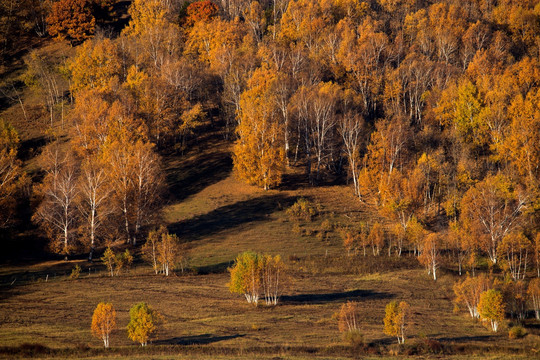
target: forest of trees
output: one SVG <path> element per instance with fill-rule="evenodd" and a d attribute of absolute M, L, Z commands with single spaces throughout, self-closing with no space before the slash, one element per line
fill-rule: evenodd
<path fill-rule="evenodd" d="M 507 269 L 516 281 L 533 266 L 540 275 L 539 242 L 540 108 L 540 8 L 532 1 L 469 1 L 466 6 L 455 1 L 319 1 L 261 2 L 235 1 L 222 3 L 136 0 L 129 6 L 130 23 L 118 32 L 101 30 L 115 17 L 111 1 L 61 0 L 44 9 L 49 33 L 76 46 L 74 56 L 52 65 L 37 49 L 27 55 L 25 82 L 42 88 L 43 103 L 50 111 L 51 125 L 67 123 L 70 135 L 68 147 L 58 140 L 44 150 L 44 180 L 34 187 L 36 210 L 33 218 L 53 241 L 52 249 L 68 255 L 83 237 L 91 250 L 105 237 L 121 237 L 133 244 L 142 238 L 141 229 L 152 222 L 165 188 L 160 152 L 185 148 L 187 139 L 201 136 L 200 125 L 217 110 L 226 125 L 226 137 L 233 140 L 234 171 L 239 178 L 261 187 L 278 189 L 284 175 L 292 168 L 305 168 L 305 180 L 316 187 L 338 178 L 347 179 L 359 201 L 374 208 L 385 221 L 384 230 L 367 223 L 368 232 L 379 232 L 375 254 L 385 246 L 390 254 L 414 251 L 436 279 L 437 254 L 452 252 L 461 272 L 463 266 L 472 271 L 479 255 Z M 16 160 L 17 136 L 6 123 L 2 134 L 3 174 L 2 193 L 11 194 L 25 179 Z M 10 1 L 1 3 L 5 13 Z"/>

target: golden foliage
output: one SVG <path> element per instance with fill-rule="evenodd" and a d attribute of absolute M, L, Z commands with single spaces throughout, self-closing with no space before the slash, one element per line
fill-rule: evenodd
<path fill-rule="evenodd" d="M 100 339 L 104 342 L 104 347 L 108 348 L 110 344 L 109 341 L 110 335 L 116 327 L 116 311 L 111 303 L 106 303 L 100 302 L 97 306 L 93 314 L 91 327 L 92 335 Z"/>

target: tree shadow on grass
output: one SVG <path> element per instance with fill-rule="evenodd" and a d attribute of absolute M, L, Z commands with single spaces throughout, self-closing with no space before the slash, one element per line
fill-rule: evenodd
<path fill-rule="evenodd" d="M 169 190 L 171 196 L 171 200 L 178 201 L 184 200 L 188 197 L 201 191 L 211 185 L 223 180 L 228 177 L 232 170 L 233 163 L 230 154 L 226 152 L 215 151 L 201 154 L 193 159 L 188 161 L 183 161 L 179 166 L 168 169 L 166 178 Z"/>
<path fill-rule="evenodd" d="M 157 345 L 204 345 L 227 340 L 234 339 L 239 337 L 243 337 L 246 335 L 242 334 L 227 335 L 217 336 L 213 334 L 203 334 L 201 335 L 178 337 L 156 341 L 152 342 Z"/>
<path fill-rule="evenodd" d="M 213 264 L 198 267 L 197 270 L 197 274 L 202 275 L 225 273 L 229 267 L 231 267 L 234 263 L 234 261 L 228 261 L 224 262 Z"/>
<path fill-rule="evenodd" d="M 332 302 L 359 301 L 393 298 L 393 294 L 371 291 L 373 290 L 354 290 L 350 291 L 316 294 L 309 294 L 287 295 L 281 297 L 279 301 L 283 304 L 322 304 Z"/>
<path fill-rule="evenodd" d="M 269 195 L 238 202 L 233 204 L 221 207 L 210 212 L 196 217 L 169 225 L 168 230 L 186 241 L 194 241 L 206 236 L 226 230 L 234 228 L 246 223 L 261 221 L 265 219 L 274 212 L 289 206 L 294 202 L 295 198 L 282 195 Z"/>
<path fill-rule="evenodd" d="M 500 339 L 500 336 L 494 335 L 480 335 L 476 336 L 467 336 L 449 337 L 445 337 L 435 338 L 439 341 L 442 342 L 461 342 L 480 341 L 484 342 L 487 341 L 491 341 L 495 340 Z"/>

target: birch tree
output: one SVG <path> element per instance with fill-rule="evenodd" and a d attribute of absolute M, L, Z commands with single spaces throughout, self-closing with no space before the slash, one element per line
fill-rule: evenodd
<path fill-rule="evenodd" d="M 456 282 L 453 287 L 455 297 L 454 301 L 455 305 L 455 310 L 459 310 L 459 305 L 464 305 L 468 308 L 469 313 L 472 318 L 479 318 L 480 316 L 478 309 L 478 305 L 480 300 L 480 295 L 493 287 L 493 281 L 483 273 L 476 277 L 471 277 L 467 274 L 466 279 Z"/>
<path fill-rule="evenodd" d="M 511 233 L 518 223 L 520 216 L 526 205 L 526 198 L 515 187 L 508 179 L 501 175 L 487 176 L 486 178 L 467 191 L 462 200 L 461 205 L 462 210 L 461 219 L 466 229 L 471 236 L 475 236 L 478 240 L 480 246 L 487 254 L 491 263 L 496 264 L 498 259 L 497 248 L 505 236 Z"/>
<path fill-rule="evenodd" d="M 362 200 L 358 181 L 360 161 L 361 163 L 360 155 L 360 151 L 363 141 L 362 136 L 364 129 L 364 119 L 357 114 L 347 113 L 340 118 L 338 125 L 338 130 L 342 138 L 348 160 L 350 173 L 353 180 L 353 186 L 355 194 Z"/>
<path fill-rule="evenodd" d="M 108 349 L 110 342 L 110 335 L 116 327 L 116 311 L 111 303 L 106 303 L 100 302 L 97 306 L 93 314 L 91 327 L 92 333 L 94 336 L 100 339 L 104 342 L 104 347 Z"/>
<path fill-rule="evenodd" d="M 388 335 L 397 337 L 398 344 L 404 344 L 405 339 L 406 319 L 408 318 L 410 306 L 405 302 L 401 301 L 398 305 L 397 301 L 393 301 L 386 305 L 384 323 L 384 333 Z"/>
<path fill-rule="evenodd" d="M 419 255 L 418 260 L 426 267 L 428 271 L 428 275 L 431 274 L 434 280 L 437 281 L 437 276 L 436 272 L 440 265 L 440 242 L 438 234 L 432 233 L 427 235 L 423 242 L 421 250 L 421 254 Z"/>
<path fill-rule="evenodd" d="M 79 198 L 77 205 L 81 215 L 81 220 L 84 237 L 88 236 L 88 240 L 90 249 L 88 260 L 92 261 L 94 250 L 108 217 L 112 214 L 112 209 L 110 203 L 110 197 L 112 190 L 107 181 L 105 171 L 101 164 L 96 158 L 89 157 L 83 164 L 81 168 L 81 173 L 78 184 L 79 188 L 78 192 Z"/>
<path fill-rule="evenodd" d="M 279 255 L 273 257 L 270 255 L 264 255 L 262 258 L 262 288 L 266 305 L 277 305 L 285 280 L 284 272 L 285 273 L 284 266 Z"/>
<path fill-rule="evenodd" d="M 74 245 L 73 240 L 73 234 L 77 219 L 76 203 L 75 203 L 78 192 L 77 182 L 78 170 L 73 159 L 69 153 L 62 154 L 57 147 L 45 150 L 46 174 L 43 182 L 38 188 L 38 192 L 42 195 L 42 200 L 33 218 L 46 232 L 51 242 L 51 247 L 54 251 L 64 255 L 66 260 L 73 249 Z"/>
<path fill-rule="evenodd" d="M 533 278 L 529 283 L 527 293 L 529 296 L 530 301 L 532 305 L 532 308 L 534 311 L 535 316 L 537 320 L 540 320 L 540 279 L 538 278 Z"/>
<path fill-rule="evenodd" d="M 489 322 L 489 325 L 492 331 L 496 332 L 498 329 L 500 324 L 504 319 L 505 308 L 502 295 L 500 292 L 493 289 L 491 289 L 484 292 L 480 295 L 480 300 L 478 306 L 478 311 L 481 319 L 486 322 Z"/>

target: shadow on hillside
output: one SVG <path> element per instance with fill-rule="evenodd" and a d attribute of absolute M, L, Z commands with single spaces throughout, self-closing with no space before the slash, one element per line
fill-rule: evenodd
<path fill-rule="evenodd" d="M 481 335 L 477 336 L 467 336 L 449 337 L 445 337 L 437 338 L 438 341 L 443 342 L 459 342 L 480 341 L 491 341 L 496 339 L 500 339 L 500 337 L 495 335 Z"/>
<path fill-rule="evenodd" d="M 201 266 L 197 268 L 197 274 L 202 275 L 224 273 L 228 270 L 226 269 L 230 267 L 233 265 L 234 261 L 225 261 L 227 262 L 223 262 L 204 266 Z"/>
<path fill-rule="evenodd" d="M 352 290 L 352 291 L 329 293 L 319 294 L 303 294 L 283 296 L 281 298 L 281 304 L 296 304 L 300 303 L 305 304 L 322 304 L 332 302 L 340 302 L 348 300 L 351 301 L 374 300 L 381 299 L 394 298 L 393 294 L 384 293 L 367 290 Z"/>
<path fill-rule="evenodd" d="M 180 337 L 176 337 L 168 339 L 160 340 L 152 342 L 157 345 L 204 345 L 236 338 L 246 336 L 243 334 L 225 335 L 221 336 L 217 336 L 213 334 L 205 334 L 201 335 L 190 336 Z"/>
<path fill-rule="evenodd" d="M 212 234 L 237 227 L 243 224 L 251 222 L 261 221 L 274 212 L 290 205 L 294 202 L 295 198 L 282 195 L 273 195 L 269 196 L 264 196 L 239 202 L 216 209 L 206 214 L 200 215 L 193 218 L 175 223 L 168 227 L 169 231 L 188 241 L 193 241 Z"/>
<path fill-rule="evenodd" d="M 38 155 L 43 147 L 47 144 L 47 139 L 43 136 L 38 137 L 22 141 L 19 148 L 19 158 L 23 161 L 27 161 L 34 157 Z"/>
<path fill-rule="evenodd" d="M 169 170 L 167 174 L 167 181 L 172 199 L 170 200 L 179 201 L 183 200 L 188 197 L 201 191 L 205 188 L 228 177 L 232 169 L 232 159 L 229 153 L 225 152 L 210 152 L 212 153 L 202 154 L 194 159 L 189 161 L 183 161 L 180 166 Z"/>

